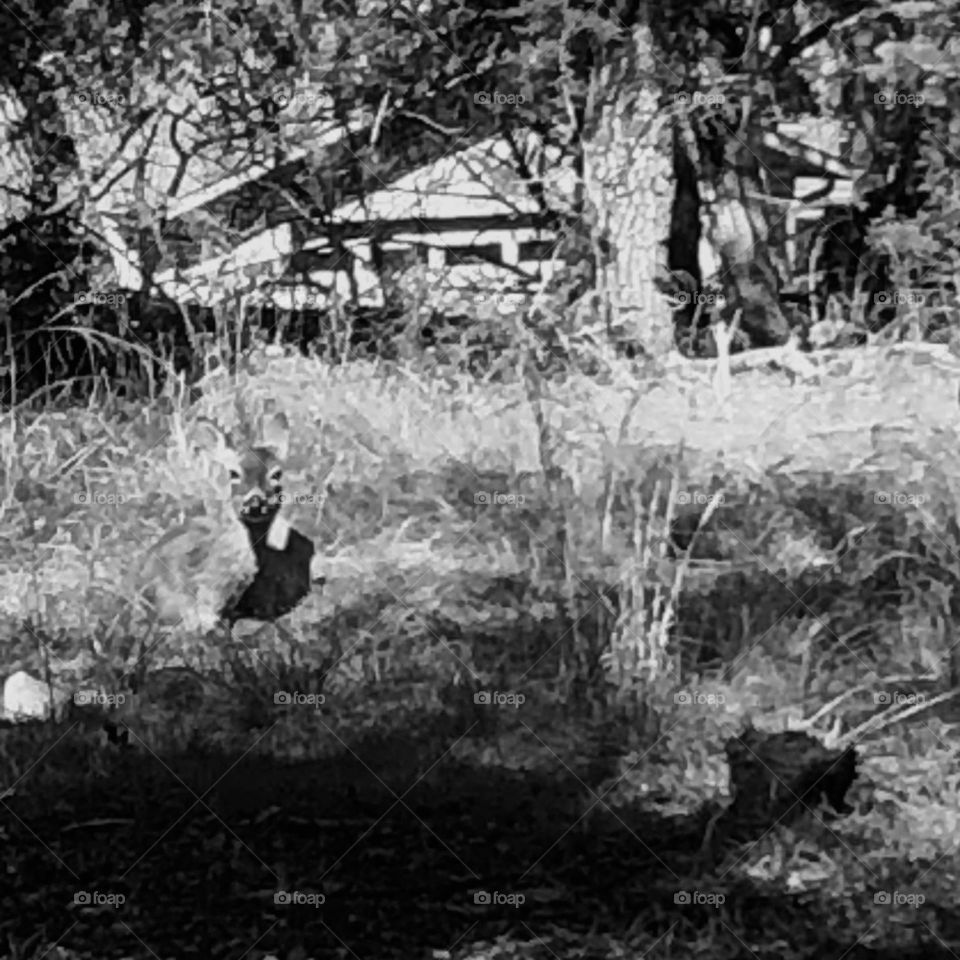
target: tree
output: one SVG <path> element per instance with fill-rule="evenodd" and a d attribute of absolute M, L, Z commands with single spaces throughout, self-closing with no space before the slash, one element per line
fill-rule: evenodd
<path fill-rule="evenodd" d="M 219 5 L 216 14 L 191 4 L 111 7 L 78 0 L 68 8 L 34 6 L 17 17 L 3 14 L 8 53 L 0 69 L 7 93 L 3 136 L 21 147 L 0 187 L 6 218 L 0 229 L 6 266 L 3 277 L 6 373 L 20 380 L 19 391 L 81 371 L 93 378 L 103 364 L 114 371 L 118 344 L 140 351 L 159 348 L 149 291 L 154 273 L 170 245 L 166 226 L 168 208 L 191 182 L 198 186 L 248 167 L 267 154 L 274 154 L 283 132 L 274 119 L 278 82 L 288 79 L 298 66 L 288 52 L 305 27 L 293 4 L 285 17 L 271 19 L 254 5 Z M 91 295 L 121 302 L 121 309 L 89 309 Z M 327 56 L 330 45 L 316 44 L 316 56 Z"/>
<path fill-rule="evenodd" d="M 948 106 L 954 67 L 946 56 L 933 71 L 923 45 L 939 50 L 954 25 L 955 11 L 921 3 L 889 4 L 885 10 L 830 0 L 803 9 L 790 3 L 676 1 L 656 8 L 643 0 L 594 5 L 583 0 L 518 0 L 405 3 L 328 1 L 305 9 L 300 0 L 277 0 L 269 6 L 238 0 L 203 8 L 190 4 L 119 7 L 78 0 L 68 10 L 35 8 L 22 28 L 10 21 L 10 63 L 0 71 L 23 110 L 12 123 L 28 146 L 29 163 L 16 161 L 22 176 L 5 179 L 9 206 L 16 198 L 20 228 L 33 218 L 64 215 L 105 251 L 119 234 L 134 238 L 131 266 L 141 273 L 143 288 L 131 303 L 133 329 L 146 330 L 151 278 L 177 247 L 176 201 L 188 187 L 298 156 L 302 159 L 270 184 L 277 200 L 253 196 L 253 219 L 239 214 L 220 234 L 204 229 L 208 247 L 227 249 L 263 220 L 297 216 L 329 229 L 328 213 L 345 200 L 381 187 L 403 173 L 493 134 L 520 142 L 532 131 L 577 181 L 572 197 L 558 204 L 520 149 L 517 168 L 561 234 L 569 265 L 556 296 L 568 327 L 602 317 L 613 338 L 661 355 L 674 345 L 673 304 L 654 285 L 669 270 L 684 270 L 700 285 L 698 256 L 701 222 L 721 257 L 730 310 L 741 309 L 753 342 L 781 342 L 789 331 L 778 301 L 784 277 L 772 240 L 783 212 L 768 202 L 770 174 L 757 158 L 757 144 L 778 119 L 808 112 L 869 121 L 857 149 L 877 172 L 895 162 L 913 186 L 894 206 L 901 211 L 934 210 L 917 188 L 925 170 L 940 169 L 941 196 L 952 195 L 952 166 L 936 143 L 956 140 L 942 103 L 910 112 L 863 102 L 896 63 L 927 71 Z M 337 146 L 318 146 L 320 130 L 333 124 L 350 131 Z M 876 189 L 867 222 L 878 221 L 877 203 L 890 193 Z M 858 37 L 861 65 L 842 50 Z M 13 299 L 39 278 L 23 274 Z M 870 45 L 881 39 L 896 44 L 875 55 Z M 906 129 L 912 135 L 908 152 L 896 142 Z M 929 122 L 931 137 L 913 136 Z"/>
<path fill-rule="evenodd" d="M 674 343 L 672 308 L 655 282 L 665 269 L 665 258 L 674 190 L 670 146 L 670 116 L 663 108 L 660 86 L 656 76 L 654 38 L 647 23 L 639 19 L 630 30 L 631 43 L 619 64 L 608 64 L 593 73 L 592 82 L 599 92 L 594 101 L 603 103 L 585 135 L 585 191 L 596 213 L 594 233 L 601 245 L 598 291 L 611 329 L 642 345 L 645 352 L 658 357 L 672 350 Z"/>

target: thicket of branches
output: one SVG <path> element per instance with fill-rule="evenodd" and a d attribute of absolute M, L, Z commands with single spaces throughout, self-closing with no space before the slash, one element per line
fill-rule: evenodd
<path fill-rule="evenodd" d="M 754 196 L 771 188 L 756 160 L 759 142 L 780 121 L 807 114 L 840 121 L 855 131 L 848 159 L 857 170 L 857 208 L 835 217 L 822 237 L 804 324 L 829 314 L 863 332 L 884 324 L 942 330 L 952 322 L 957 60 L 952 44 L 958 8 L 930 3 L 671 3 L 652 14 L 644 4 L 545 3 L 303 4 L 162 5 L 42 5 L 4 16 L 7 166 L 1 193 L 3 396 L 11 402 L 68 377 L 82 378 L 82 393 L 102 374 L 132 388 L 152 358 L 165 357 L 181 368 L 199 365 L 204 331 L 234 348 L 247 340 L 235 302 L 216 317 L 191 315 L 150 288 L 157 265 L 181 243 L 184 224 L 168 211 L 172 196 L 198 169 L 208 181 L 249 170 L 257 162 L 307 152 L 301 174 L 253 200 L 255 219 L 283 206 L 318 234 L 338 203 L 373 191 L 402 173 L 494 133 L 518 139 L 532 130 L 584 184 L 564 209 L 551 209 L 570 266 L 550 291 L 549 325 L 576 329 L 585 316 L 607 318 L 607 331 L 655 354 L 671 346 L 644 318 L 660 309 L 646 302 L 632 331 L 614 331 L 611 308 L 622 301 L 604 263 L 622 261 L 632 239 L 612 234 L 608 193 L 590 189 L 599 153 L 617 154 L 617 106 L 651 94 L 666 127 L 652 145 L 672 154 L 666 202 L 672 207 L 668 255 L 663 235 L 659 268 L 688 273 L 701 288 L 697 256 L 702 198 L 694 181 Z M 753 343 L 781 342 L 788 328 L 777 295 L 785 280 L 770 245 L 750 235 L 731 247 L 716 236 L 729 313 L 742 312 L 742 326 Z M 232 247 L 254 221 L 207 218 L 186 223 L 210 253 Z M 143 289 L 125 289 L 113 268 L 119 226 L 139 259 Z M 398 324 L 377 317 L 336 315 L 323 322 L 363 330 L 356 342 L 389 340 Z M 130 173 L 136 193 L 117 220 L 102 216 L 102 200 Z M 319 122 L 354 126 L 342 147 L 318 149 Z M 628 181 L 646 159 L 624 154 L 607 179 Z M 160 143 L 173 150 L 164 179 L 149 171 Z M 506 93 L 510 103 L 475 103 L 475 94 Z M 892 309 L 876 310 L 876 297 L 898 295 Z M 647 61 L 637 31 L 650 26 Z M 318 330 L 299 330 L 298 341 L 318 340 Z M 917 287 L 926 293 L 900 306 Z"/>

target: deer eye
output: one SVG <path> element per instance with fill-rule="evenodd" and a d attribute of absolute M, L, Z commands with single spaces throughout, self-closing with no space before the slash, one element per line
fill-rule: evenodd
<path fill-rule="evenodd" d="M 239 470 L 235 468 L 230 468 L 230 475 L 231 481 L 236 482 L 240 481 L 241 477 L 241 474 Z"/>
<path fill-rule="evenodd" d="M 279 467 L 275 467 L 268 473 L 268 478 L 271 483 L 275 485 L 279 483 L 283 475 L 282 469 Z"/>

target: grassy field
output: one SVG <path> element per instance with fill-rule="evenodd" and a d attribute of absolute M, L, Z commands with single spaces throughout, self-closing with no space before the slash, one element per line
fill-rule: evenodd
<path fill-rule="evenodd" d="M 7 871 L 0 881 L 0 954 L 19 957 L 238 956 L 610 956 L 945 956 L 960 945 L 955 904 L 958 766 L 951 715 L 944 705 L 858 738 L 860 765 L 849 817 L 772 824 L 751 842 L 711 846 L 704 838 L 731 795 L 724 744 L 749 722 L 766 731 L 790 729 L 842 695 L 814 729 L 850 729 L 889 706 L 921 704 L 953 684 L 953 589 L 957 581 L 956 362 L 943 351 L 906 348 L 819 356 L 807 380 L 761 369 L 733 377 L 730 395 L 717 395 L 710 367 L 654 372 L 615 362 L 602 377 L 501 385 L 373 363 L 333 367 L 276 352 L 240 374 L 209 376 L 195 405 L 173 394 L 151 405 L 114 403 L 5 417 L 0 430 L 0 663 L 98 692 L 96 706 L 73 703 L 62 720 L 0 728 L 1 827 Z M 326 582 L 278 624 L 200 627 L 236 543 L 223 476 L 182 440 L 199 415 L 234 426 L 239 396 L 248 409 L 273 399 L 291 423 L 284 516 L 317 545 L 314 573 Z M 151 548 L 178 524 L 197 534 L 182 622 L 161 624 L 149 606 Z M 130 731 L 125 749 L 104 742 L 104 707 Z"/>

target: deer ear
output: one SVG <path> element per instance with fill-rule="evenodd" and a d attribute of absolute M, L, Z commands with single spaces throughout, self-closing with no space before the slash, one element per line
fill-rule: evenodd
<path fill-rule="evenodd" d="M 289 447 L 289 436 L 290 430 L 288 420 L 283 412 L 275 412 L 264 418 L 261 431 L 261 444 L 273 450 L 278 459 L 282 460 L 286 458 Z"/>
<path fill-rule="evenodd" d="M 193 452 L 217 453 L 230 445 L 228 438 L 217 424 L 205 417 L 198 417 L 185 432 L 188 448 Z"/>

